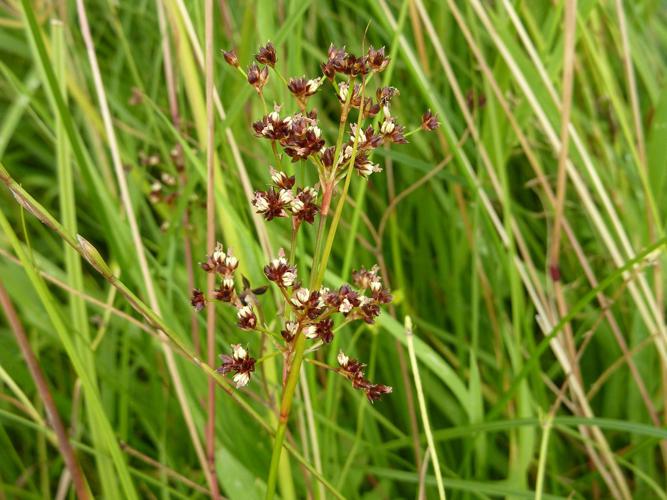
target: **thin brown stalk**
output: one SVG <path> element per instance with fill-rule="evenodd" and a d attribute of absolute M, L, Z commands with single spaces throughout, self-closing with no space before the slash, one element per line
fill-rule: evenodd
<path fill-rule="evenodd" d="M 409 12 L 414 38 L 416 43 L 420 61 L 426 75 L 430 76 L 431 71 L 426 49 L 423 32 L 417 9 L 416 9 L 414 0 L 409 0 Z"/>
<path fill-rule="evenodd" d="M 205 66 L 205 60 L 203 52 L 192 21 L 183 1 L 184 0 L 169 0 L 167 5 L 173 5 L 178 13 L 184 25 L 198 66 L 203 70 Z M 254 192 L 246 167 L 240 152 L 239 147 L 231 128 L 227 127 L 224 130 L 226 140 L 231 150 L 232 156 L 237 167 L 239 176 L 243 189 L 248 201 L 253 198 Z M 272 255 L 271 245 L 267 229 L 263 218 L 252 209 L 251 214 L 263 252 L 266 258 L 270 259 Z M 219 96 L 217 89 L 213 88 L 213 94 L 214 104 L 220 119 L 225 122 L 226 117 L 226 113 Z"/>
<path fill-rule="evenodd" d="M 215 201 L 214 197 L 215 175 L 215 153 L 214 149 L 215 135 L 215 120 L 213 100 L 213 76 L 214 60 L 213 21 L 213 0 L 206 0 L 205 5 L 205 78 L 206 100 L 207 132 L 206 157 L 207 163 L 207 196 L 206 209 L 207 215 L 206 234 L 207 248 L 212 256 L 215 246 Z M 214 499 L 219 498 L 215 464 L 215 380 L 209 376 L 208 385 L 206 444 L 208 465 L 212 479 L 211 484 L 211 492 Z M 207 361 L 210 367 L 215 367 L 215 307 L 207 307 Z M 207 290 L 213 290 L 215 286 L 215 273 L 207 273 Z"/>
<path fill-rule="evenodd" d="M 234 24 L 233 17 L 228 4 L 226 0 L 220 0 L 220 10 L 224 28 L 226 40 L 230 42 L 233 38 L 234 30 Z"/>
<path fill-rule="evenodd" d="M 516 135 L 530 165 L 534 171 L 538 182 L 544 191 L 551 206 L 555 206 L 556 196 L 532 148 L 528 139 L 521 128 L 504 93 L 496 81 L 490 68 L 480 54 L 478 61 L 481 70 L 486 77 L 489 84 Z M 566 217 L 563 216 L 563 229 L 589 283 L 592 288 L 597 288 L 599 283 L 584 251 Z M 619 325 L 612 313 L 610 301 L 601 293 L 597 293 L 596 297 L 622 352 L 627 353 L 627 345 Z M 643 381 L 633 360 L 628 357 L 628 365 L 641 394 L 647 392 Z M 653 402 L 649 398 L 644 400 L 650 415 L 657 415 Z M 477 48 L 472 45 L 473 51 Z"/>
<path fill-rule="evenodd" d="M 170 113 L 174 128 L 180 132 L 181 128 L 181 120 L 176 85 L 176 78 L 173 68 L 173 59 L 168 34 L 168 29 L 165 17 L 164 7 L 161 0 L 156 0 L 156 7 L 158 14 L 158 21 L 162 43 L 163 62 Z M 195 289 L 195 285 L 192 246 L 188 232 L 190 215 L 187 207 L 182 216 L 183 232 L 184 256 L 189 290 Z M 201 353 L 201 343 L 199 322 L 196 311 L 192 310 L 190 315 L 191 323 L 191 334 L 195 351 L 199 356 Z M 187 183 L 187 176 L 184 164 L 180 163 L 179 157 L 173 158 L 180 173 L 179 180 L 183 188 Z"/>
<path fill-rule="evenodd" d="M 118 183 L 122 203 L 128 219 L 132 238 L 138 261 L 145 285 L 151 309 L 160 317 L 160 309 L 151 275 L 149 270 L 144 248 L 133 207 L 131 202 L 126 175 L 122 163 L 115 133 L 92 37 L 85 7 L 83 0 L 77 0 L 77 6 L 82 36 L 85 43 L 94 82 L 114 168 Z M 171 346 L 167 343 L 162 343 L 165 358 L 181 409 L 187 427 L 196 453 L 207 478 L 212 489 L 213 479 L 206 465 L 206 460 L 192 415 Z M 164 332 L 160 332 L 160 337 L 165 336 Z"/>
<path fill-rule="evenodd" d="M 240 397 L 230 382 L 195 355 L 169 327 L 154 310 L 147 305 L 113 274 L 108 264 L 101 256 L 98 250 L 84 238 L 80 234 L 75 236 L 67 232 L 51 214 L 13 179 L 0 162 L 0 182 L 4 183 L 13 195 L 17 203 L 65 241 L 81 255 L 86 259 L 96 272 L 118 290 L 132 308 L 136 310 L 150 324 L 163 333 L 170 343 L 201 371 L 205 375 L 214 377 L 218 385 L 229 397 L 238 406 L 270 436 L 275 436 L 274 428 L 265 422 L 253 406 Z M 333 496 L 340 499 L 344 498 L 304 457 L 296 448 L 289 438 L 283 444 L 284 448 L 319 481 L 323 483 Z M 205 456 L 200 446 L 196 451 L 198 458 L 203 457 L 205 462 Z M 208 481 L 208 468 L 203 469 Z M 185 417 L 192 417 L 188 412 Z M 266 403 L 259 401 L 267 407 Z"/>
<path fill-rule="evenodd" d="M 508 101 L 495 79 L 491 70 L 479 51 L 476 51 L 480 67 L 515 133 L 530 165 L 534 171 L 538 182 L 544 191 L 551 206 L 555 206 L 556 196 L 526 136 L 519 125 Z M 564 232 L 589 283 L 592 288 L 597 288 L 599 283 L 584 251 L 565 215 L 563 215 L 562 223 Z M 620 327 L 611 310 L 611 303 L 603 293 L 597 293 L 596 297 L 606 318 L 612 332 L 622 352 L 627 356 L 628 347 Z M 628 357 L 628 366 L 632 376 L 641 394 L 648 394 L 647 390 L 632 357 Z M 653 403 L 650 398 L 643 398 L 645 405 L 654 422 L 656 422 L 657 412 Z M 663 443 L 661 447 L 663 455 L 667 454 L 667 444 Z M 656 341 L 655 335 L 651 339 Z M 473 44 L 473 50 L 477 50 Z"/>
<path fill-rule="evenodd" d="M 419 470 L 419 477 L 417 499 L 420 500 L 426 500 L 426 477 L 429 463 L 430 459 L 430 448 L 427 447 L 425 451 L 422 464 Z"/>
<path fill-rule="evenodd" d="M 565 5 L 564 34 L 563 76 L 561 118 L 561 147 L 559 151 L 558 162 L 556 201 L 554 222 L 549 253 L 549 265 L 558 315 L 563 318 L 567 313 L 567 307 L 564 295 L 559 263 L 560 257 L 562 225 L 567 183 L 567 173 L 566 169 L 569 153 L 569 127 L 572 104 L 576 32 L 576 0 L 566 0 Z M 568 322 L 563 329 L 563 341 L 571 360 L 575 359 L 575 348 L 571 327 Z M 581 380 L 578 363 L 573 363 L 574 375 Z M 556 321 L 557 317 L 553 316 L 552 321 Z"/>
<path fill-rule="evenodd" d="M 65 427 L 61 419 L 42 370 L 32 349 L 22 324 L 7 292 L 1 280 L 0 283 L 0 303 L 19 346 L 46 410 L 48 419 L 56 435 L 58 447 L 71 477 L 78 498 L 83 500 L 90 498 L 89 492 L 86 481 L 69 440 Z"/>
<path fill-rule="evenodd" d="M 8 395 L 0 392 L 0 400 L 4 401 L 13 406 L 32 420 L 39 425 L 46 427 L 46 426 L 38 411 L 27 398 L 24 393 L 20 392 L 20 399 Z M 25 397 L 26 401 L 22 401 Z M 3 382 L 7 382 L 4 379 Z"/>
<path fill-rule="evenodd" d="M 620 240 L 620 248 L 616 243 L 588 189 L 578 169 L 573 162 L 568 161 L 568 174 L 584 205 L 616 265 L 622 266 L 626 258 L 633 258 L 635 253 L 610 197 L 576 129 L 570 124 L 571 139 L 581 158 L 583 169 L 589 176 L 595 192 L 599 197 L 603 208 L 610 220 L 610 225 Z M 553 149 L 557 151 L 560 146 L 558 137 L 530 86 L 503 43 L 481 5 L 475 1 L 472 6 L 479 12 L 480 18 L 487 28 L 499 51 L 509 66 L 524 94 L 534 111 Z M 639 312 L 649 331 L 659 330 L 660 336 L 655 336 L 656 346 L 663 364 L 667 364 L 667 328 L 661 318 L 659 307 L 644 275 L 638 278 L 638 285 L 631 283 L 629 290 Z M 502 4 L 514 26 L 550 97 L 559 110 L 561 105 L 559 98 L 543 64 L 530 38 L 526 32 L 511 3 L 507 0 L 503 0 Z"/>
<path fill-rule="evenodd" d="M 550 262 L 552 278 L 556 284 L 560 281 L 559 263 L 561 243 L 561 233 L 567 182 L 566 166 L 569 153 L 569 124 L 571 112 L 574 75 L 574 67 L 576 32 L 576 0 L 566 0 L 565 5 L 564 34 L 563 78 L 562 93 L 561 122 L 561 147 L 559 151 L 555 213 L 550 250 Z"/>
<path fill-rule="evenodd" d="M 515 263 L 525 287 L 538 311 L 538 323 L 545 334 L 552 330 L 553 324 L 550 318 L 549 305 L 543 292 L 541 282 L 536 275 L 530 254 L 514 221 L 510 221 L 518 249 L 525 262 L 525 264 L 515 257 Z M 478 133 L 474 124 L 470 119 L 470 115 L 451 67 L 421 1 L 415 0 L 435 49 L 450 82 L 462 112 L 471 129 L 472 135 L 479 144 L 480 154 L 494 188 L 497 192 L 501 192 L 497 178 L 483 144 L 479 142 Z M 613 494 L 622 492 L 621 496 L 626 496 L 627 485 L 612 455 L 611 450 L 600 430 L 594 427 L 591 431 L 603 451 L 606 460 L 616 481 L 607 482 Z M 451 11 L 476 57 L 481 63 L 483 58 L 469 29 L 455 2 L 448 1 Z M 556 339 L 550 344 L 566 373 L 574 372 L 577 368 L 572 366 L 573 360 L 562 341 Z M 508 242 L 508 237 L 493 208 L 488 202 L 488 198 L 483 191 L 479 191 L 480 197 L 505 244 Z M 573 381 L 572 389 L 576 394 L 578 402 L 584 415 L 592 417 L 592 411 L 587 401 L 581 384 Z M 489 33 L 500 46 L 496 32 L 484 14 L 483 9 L 476 0 L 470 3 L 482 20 Z M 464 165 L 472 177 L 477 177 L 465 161 Z M 597 463 L 601 463 L 597 456 L 590 456 Z"/>
<path fill-rule="evenodd" d="M 605 371 L 600 374 L 596 380 L 592 383 L 588 389 L 587 396 L 589 400 L 593 399 L 611 376 L 620 368 L 625 364 L 630 364 L 631 358 L 637 355 L 647 347 L 652 345 L 653 339 L 646 337 L 629 351 L 623 354 L 608 367 Z M 663 425 L 659 421 L 656 427 L 662 427 Z"/>
<path fill-rule="evenodd" d="M 640 168 L 644 168 L 647 175 L 647 162 L 645 142 L 636 80 L 633 68 L 631 52 L 631 47 L 628 34 L 626 18 L 622 2 L 621 0 L 615 0 L 615 5 L 619 23 L 619 30 L 621 35 L 623 52 L 623 61 L 628 87 L 628 93 L 630 98 L 637 143 L 637 150 L 640 162 Z"/>

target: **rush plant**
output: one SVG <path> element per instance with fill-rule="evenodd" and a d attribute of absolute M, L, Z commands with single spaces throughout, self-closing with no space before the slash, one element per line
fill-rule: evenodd
<path fill-rule="evenodd" d="M 275 164 L 266 168 L 272 183 L 266 190 L 256 190 L 252 203 L 255 211 L 267 220 L 290 219 L 291 245 L 288 254 L 281 248 L 262 271 L 279 303 L 275 318 L 265 316 L 262 297 L 269 289 L 268 284 L 253 289 L 246 278 L 237 276 L 238 260 L 231 250 L 218 243 L 201 266 L 203 270 L 216 276 L 216 288 L 207 291 L 193 290 L 190 302 L 197 312 L 217 302 L 225 303 L 236 309 L 238 329 L 267 337 L 261 345 L 270 351 L 255 358 L 240 344 L 231 345 L 231 355 L 223 354 L 219 373 L 232 375 L 237 389 L 247 385 L 260 361 L 279 354 L 284 359 L 278 422 L 267 483 L 267 499 L 274 496 L 282 448 L 304 357 L 325 347 L 344 326 L 356 321 L 373 324 L 381 312 L 381 307 L 392 301 L 391 291 L 385 288 L 377 266 L 362 268 L 352 274 L 353 286 L 347 283 L 333 290 L 325 286 L 324 279 L 352 178 L 356 176 L 364 181 L 383 170 L 373 157 L 377 148 L 407 143 L 407 137 L 420 130 L 435 130 L 439 124 L 436 116 L 426 110 L 415 129 L 409 132 L 391 115 L 391 101 L 399 95 L 398 88 L 376 84 L 376 77 L 390 64 L 384 48 L 369 47 L 365 54 L 357 56 L 333 45 L 329 47 L 327 60 L 321 64 L 322 74 L 313 78 L 297 77 L 286 79 L 276 66 L 277 58 L 275 47 L 270 42 L 259 49 L 247 71 L 242 70 L 235 51 L 224 51 L 225 61 L 240 72 L 261 99 L 266 114 L 251 125 L 256 140 L 270 142 Z M 311 361 L 323 369 L 338 373 L 365 394 L 371 404 L 392 391 L 392 387 L 367 380 L 364 369 L 366 365 L 340 351 L 337 356 L 338 366 L 330 366 L 318 360 Z M 338 125 L 337 134 L 331 140 L 325 137 L 318 118 L 318 111 L 309 100 L 324 87 L 329 89 Z M 295 245 L 299 232 L 317 224 L 314 254 L 301 256 L 310 273 L 304 276 L 297 272 Z M 268 112 L 265 91 L 272 75 L 286 88 L 293 101 L 276 105 Z M 295 176 L 285 172 L 291 165 L 316 172 L 316 185 L 297 185 Z"/>

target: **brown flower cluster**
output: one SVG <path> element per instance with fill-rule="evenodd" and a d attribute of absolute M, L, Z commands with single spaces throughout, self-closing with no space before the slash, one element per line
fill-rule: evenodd
<path fill-rule="evenodd" d="M 298 334 L 303 334 L 306 338 L 327 344 L 333 341 L 336 318 L 340 318 L 341 325 L 359 319 L 371 325 L 380 313 L 380 306 L 391 302 L 392 296 L 383 285 L 376 265 L 368 270 L 364 268 L 353 273 L 356 289 L 346 283 L 334 291 L 322 286 L 319 290 L 309 290 L 300 283 L 296 267 L 289 262 L 281 249 L 277 258 L 270 261 L 264 268 L 264 274 L 268 281 L 275 284 L 285 299 L 290 311 L 280 333 L 288 349 Z M 251 290 L 247 282 L 242 293 L 237 293 L 234 279 L 239 262 L 230 249 L 225 250 L 219 243 L 213 253 L 201 264 L 202 270 L 219 276 L 219 285 L 210 292 L 211 299 L 231 304 L 237 309 L 237 326 L 244 331 L 264 331 L 267 325 L 260 325 L 256 309 L 259 305 L 256 296 L 265 292 L 266 286 Z M 222 355 L 222 366 L 217 370 L 223 374 L 234 372 L 234 382 L 239 387 L 247 385 L 256 362 L 240 345 L 233 345 L 233 356 Z M 363 378 L 363 372 L 359 371 L 351 379 L 355 387 L 365 391 L 369 400 L 374 401 L 392 388 L 373 384 Z M 191 303 L 197 312 L 203 310 L 208 300 L 202 291 L 196 289 L 192 291 Z M 283 179 L 283 184 L 288 185 L 291 181 Z"/>
<path fill-rule="evenodd" d="M 235 275 L 239 262 L 229 249 L 225 252 L 219 243 L 201 267 L 218 277 L 216 289 L 204 292 L 195 288 L 190 303 L 199 312 L 212 300 L 230 304 L 236 308 L 239 329 L 267 335 L 283 352 L 287 369 L 300 369 L 295 352 L 303 353 L 305 339 L 315 341 L 312 349 L 331 343 L 337 329 L 353 321 L 373 324 L 381 311 L 381 306 L 392 301 L 391 292 L 384 287 L 376 266 L 353 272 L 354 286 L 346 284 L 334 289 L 316 285 L 311 289 L 303 284 L 292 261 L 296 236 L 303 223 L 313 224 L 316 218 L 324 222 L 339 183 L 348 177 L 338 203 L 346 197 L 351 173 L 367 178 L 383 169 L 373 158 L 375 150 L 384 146 L 407 143 L 410 135 L 421 130 L 430 131 L 439 127 L 438 119 L 429 111 L 425 112 L 414 129 L 408 132 L 391 112 L 392 103 L 401 93 L 393 86 L 372 86 L 373 77 L 384 70 L 390 62 L 383 48 L 370 47 L 363 55 L 355 55 L 342 48 L 330 46 L 320 75 L 311 78 L 304 75 L 286 78 L 280 73 L 275 46 L 269 42 L 258 50 L 245 72 L 234 50 L 223 52 L 225 61 L 237 70 L 257 92 L 266 111 L 263 116 L 251 125 L 256 138 L 270 143 L 275 162 L 270 169 L 271 184 L 264 190 L 256 190 L 251 201 L 254 210 L 268 221 L 283 218 L 292 218 L 292 248 L 289 259 L 282 251 L 263 268 L 264 275 L 283 299 L 284 308 L 278 321 L 265 322 L 258 296 L 265 292 L 267 287 L 252 289 L 244 278 L 242 291 L 237 292 Z M 370 382 L 364 375 L 365 365 L 341 353 L 338 357 L 339 365 L 335 370 L 351 381 L 354 388 L 363 391 L 372 403 L 391 391 L 391 387 Z M 257 363 L 240 344 L 233 344 L 231 355 L 222 355 L 222 364 L 217 370 L 224 375 L 232 373 L 236 387 L 246 386 Z M 337 134 L 331 132 L 332 142 L 325 137 L 316 108 L 311 105 L 314 98 L 323 99 L 322 86 L 330 87 L 334 114 L 329 122 L 339 123 Z M 274 105 L 272 112 L 266 109 L 265 91 L 272 72 L 277 76 L 272 81 L 283 82 L 294 101 L 290 106 Z M 312 186 L 298 186 L 291 172 L 295 163 L 311 164 L 317 172 L 318 183 Z M 322 275 L 312 274 L 310 283 L 319 283 Z M 277 323 L 281 325 L 280 336 L 270 330 Z"/>
<path fill-rule="evenodd" d="M 224 375 L 234 372 L 233 380 L 237 388 L 247 385 L 250 380 L 250 374 L 254 371 L 256 360 L 249 356 L 248 352 L 239 344 L 232 344 L 232 355 L 221 355 L 222 365 L 216 370 Z"/>
<path fill-rule="evenodd" d="M 392 392 L 392 387 L 380 384 L 375 384 L 365 378 L 364 372 L 366 365 L 355 359 L 348 357 L 344 352 L 340 351 L 337 357 L 340 367 L 338 371 L 351 381 L 353 388 L 361 390 L 365 393 L 368 400 L 372 403 L 378 400 L 384 395 Z"/>
<path fill-rule="evenodd" d="M 239 295 L 236 290 L 235 273 L 238 267 L 238 260 L 233 254 L 232 250 L 228 248 L 226 253 L 219 242 L 214 251 L 200 267 L 208 273 L 215 273 L 219 280 L 215 289 L 209 291 L 211 299 L 230 304 L 236 308 L 237 312 L 238 327 L 244 330 L 253 330 L 257 325 L 257 318 L 254 308 L 253 301 L 248 299 L 249 296 L 261 293 L 261 291 L 255 290 L 255 294 L 249 294 L 250 290 L 245 289 Z M 196 310 L 200 311 L 206 306 L 207 300 L 203 292 L 195 288 L 192 294 L 191 303 Z"/>
<path fill-rule="evenodd" d="M 251 290 L 244 277 L 244 290 L 237 294 L 235 276 L 239 263 L 230 248 L 225 251 L 221 243 L 217 243 L 214 252 L 207 257 L 206 261 L 200 264 L 201 268 L 208 273 L 214 273 L 219 279 L 215 289 L 209 291 L 209 299 L 200 289 L 194 289 L 191 296 L 191 304 L 197 312 L 203 310 L 211 299 L 232 305 L 236 309 L 237 325 L 241 330 L 250 331 L 255 330 L 258 326 L 258 319 L 255 309 L 256 295 L 264 294 L 265 288 Z M 233 351 L 232 356 L 222 355 L 222 366 L 218 368 L 218 372 L 224 374 L 235 372 L 233 379 L 237 387 L 246 386 L 250 379 L 250 375 L 254 370 L 255 362 L 254 358 L 250 357 L 245 349 L 239 345 L 232 345 Z"/>
<path fill-rule="evenodd" d="M 270 42 L 259 49 L 245 76 L 263 98 L 262 92 L 269 79 L 269 69 L 276 72 L 296 101 L 298 111 L 294 113 L 281 113 L 281 106 L 276 105 L 272 111 L 253 123 L 252 128 L 257 137 L 271 142 L 277 168 L 286 157 L 292 162 L 308 161 L 316 167 L 320 183 L 319 188 L 303 188 L 301 198 L 289 192 L 291 188 L 272 189 L 257 193 L 253 202 L 256 210 L 268 220 L 289 216 L 293 205 L 300 207 L 300 201 L 315 212 L 309 210 L 299 218 L 310 222 L 316 213 L 318 191 L 322 193 L 321 213 L 327 214 L 335 185 L 342 180 L 351 169 L 364 178 L 383 170 L 373 159 L 374 150 L 386 144 L 406 144 L 408 135 L 419 130 L 431 131 L 438 127 L 438 119 L 429 111 L 423 114 L 419 127 L 409 133 L 391 114 L 391 101 L 401 93 L 393 86 L 379 87 L 373 92 L 369 87 L 372 77 L 386 68 L 390 62 L 384 48 L 376 49 L 371 46 L 364 55 L 358 56 L 332 45 L 328 49 L 327 60 L 321 64 L 322 75 L 312 78 L 303 76 L 286 79 L 278 72 L 276 48 Z M 309 99 L 316 94 L 328 80 L 340 104 L 340 130 L 335 143 L 328 143 L 321 129 L 317 109 L 308 109 Z M 235 51 L 224 52 L 225 60 L 234 67 L 241 68 Z M 356 123 L 348 121 L 351 110 L 357 110 L 361 115 Z M 347 140 L 341 140 L 344 126 L 350 134 Z M 370 119 L 371 123 L 363 123 Z"/>
<path fill-rule="evenodd" d="M 292 216 L 297 227 L 302 222 L 313 223 L 314 219 L 320 208 L 316 201 L 318 193 L 313 187 L 300 187 L 294 190 L 295 176 L 289 177 L 283 172 L 271 169 L 273 186 L 265 191 L 256 191 L 252 203 L 257 213 L 262 214 L 267 221 L 276 218 L 282 218 Z"/>
<path fill-rule="evenodd" d="M 336 290 L 331 290 L 325 287 L 315 290 L 303 287 L 298 279 L 296 268 L 288 263 L 283 254 L 264 267 L 264 273 L 268 280 L 276 284 L 287 301 L 292 313 L 292 319 L 286 321 L 281 334 L 289 344 L 300 331 L 309 339 L 320 340 L 324 343 L 330 343 L 333 338 L 334 318 L 341 317 L 343 322 L 362 320 L 371 325 L 380 313 L 380 306 L 391 302 L 392 297 L 389 291 L 383 287 L 381 280 L 377 274 L 377 265 L 370 270 L 363 269 L 355 274 L 356 290 L 346 283 Z"/>
<path fill-rule="evenodd" d="M 321 131 L 318 125 L 317 113 L 314 109 L 305 114 L 300 112 L 281 118 L 279 112 L 281 108 L 277 107 L 273 111 L 258 121 L 253 123 L 252 127 L 257 137 L 268 139 L 275 141 L 280 145 L 286 155 L 290 157 L 292 162 L 305 160 L 321 151 L 325 144 Z"/>

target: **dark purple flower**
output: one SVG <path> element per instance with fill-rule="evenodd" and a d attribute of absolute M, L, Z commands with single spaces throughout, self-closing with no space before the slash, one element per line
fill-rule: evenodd
<path fill-rule="evenodd" d="M 302 108 L 304 108 L 308 97 L 314 95 L 322 84 L 322 78 L 312 79 L 307 79 L 304 77 L 299 78 L 290 78 L 288 84 L 288 88 L 293 95 L 297 98 Z"/>
<path fill-rule="evenodd" d="M 265 116 L 260 120 L 253 123 L 252 126 L 253 130 L 258 137 L 266 138 L 272 140 L 280 140 L 289 136 L 288 126 L 280 117 L 277 109 Z"/>
<path fill-rule="evenodd" d="M 293 321 L 287 321 L 283 330 L 281 330 L 281 335 L 286 342 L 292 342 L 296 335 L 299 326 L 297 322 Z"/>
<path fill-rule="evenodd" d="M 309 325 L 304 329 L 304 333 L 308 338 L 313 339 L 319 339 L 326 343 L 330 343 L 333 339 L 333 327 L 334 321 L 330 318 L 326 318 L 314 324 Z"/>
<path fill-rule="evenodd" d="M 218 289 L 213 291 L 213 297 L 217 300 L 228 303 L 234 302 L 235 291 L 233 278 L 228 277 L 224 277 Z"/>
<path fill-rule="evenodd" d="M 247 75 L 247 79 L 248 83 L 255 87 L 256 90 L 259 94 L 268 81 L 268 68 L 265 66 L 260 70 L 257 64 L 253 63 L 248 69 Z"/>
<path fill-rule="evenodd" d="M 394 87 L 389 86 L 387 87 L 381 87 L 376 90 L 376 97 L 378 102 L 381 106 L 385 106 L 389 104 L 393 97 L 400 95 L 400 92 Z"/>
<path fill-rule="evenodd" d="M 381 283 L 379 276 L 378 277 L 379 268 L 376 264 L 370 269 L 368 270 L 363 267 L 359 270 L 352 273 L 354 283 L 360 290 L 364 290 L 370 287 L 375 283 Z"/>
<path fill-rule="evenodd" d="M 255 56 L 255 60 L 259 63 L 267 65 L 274 67 L 276 63 L 277 59 L 275 48 L 271 42 L 269 42 L 264 46 L 260 48 Z"/>
<path fill-rule="evenodd" d="M 384 395 L 392 392 L 392 388 L 388 386 L 373 383 L 365 378 L 364 373 L 365 365 L 357 360 L 350 358 L 340 350 L 337 359 L 340 366 L 339 372 L 352 382 L 353 388 L 364 391 L 368 400 L 372 403 L 378 400 Z"/>
<path fill-rule="evenodd" d="M 392 387 L 380 384 L 369 384 L 365 391 L 368 401 L 372 403 L 380 399 L 383 395 L 391 393 L 393 391 Z"/>
<path fill-rule="evenodd" d="M 204 309 L 206 304 L 206 300 L 202 291 L 198 289 L 193 289 L 191 299 L 191 304 L 197 312 L 198 312 Z"/>
<path fill-rule="evenodd" d="M 321 297 L 320 291 L 316 290 L 312 291 L 306 288 L 301 287 L 294 290 L 290 300 L 293 307 L 299 312 L 300 316 L 313 320 L 319 317 L 325 311 L 325 305 Z"/>
<path fill-rule="evenodd" d="M 297 188 L 297 194 L 291 202 L 290 206 L 295 218 L 298 222 L 306 222 L 312 224 L 315 216 L 319 211 L 319 206 L 315 203 L 318 194 L 316 190 L 310 187 L 302 188 Z"/>
<path fill-rule="evenodd" d="M 254 330 L 257 325 L 257 318 L 252 308 L 253 307 L 249 305 L 245 305 L 238 308 L 237 315 L 238 320 L 237 324 L 241 329 L 246 330 Z"/>
<path fill-rule="evenodd" d="M 438 128 L 440 124 L 437 116 L 433 114 L 429 109 L 422 115 L 421 124 L 421 129 L 428 131 L 432 131 Z"/>
<path fill-rule="evenodd" d="M 295 176 L 288 176 L 284 172 L 275 170 L 271 167 L 270 171 L 272 180 L 275 185 L 280 189 L 291 190 L 295 183 Z"/>
<path fill-rule="evenodd" d="M 297 279 L 297 272 L 296 267 L 290 265 L 284 255 L 281 255 L 277 258 L 272 260 L 271 263 L 264 267 L 264 273 L 267 278 L 282 288 L 292 287 Z"/>
<path fill-rule="evenodd" d="M 404 127 L 396 123 L 394 117 L 387 117 L 383 122 L 380 128 L 380 132 L 382 133 L 385 142 L 393 143 L 398 144 L 404 144 L 408 142 L 404 134 Z"/>
<path fill-rule="evenodd" d="M 366 58 L 369 66 L 375 71 L 380 72 L 386 68 L 389 63 L 389 58 L 385 56 L 385 49 L 386 48 L 382 47 L 376 51 L 371 45 L 368 50 Z"/>
<path fill-rule="evenodd" d="M 332 43 L 328 50 L 328 59 L 326 63 L 323 63 L 321 67 L 323 72 L 328 79 L 333 79 L 337 72 L 344 72 L 346 68 L 346 53 L 344 48 L 335 48 Z"/>
<path fill-rule="evenodd" d="M 274 218 L 288 217 L 287 211 L 293 199 L 293 194 L 291 190 L 283 189 L 278 190 L 274 188 L 264 191 L 256 191 L 252 203 L 258 213 L 263 215 L 268 222 Z"/>
<path fill-rule="evenodd" d="M 223 247 L 220 243 L 217 243 L 213 254 L 208 257 L 206 262 L 201 264 L 202 269 L 207 272 L 215 272 L 225 277 L 232 277 L 238 266 L 238 259 L 233 255 L 232 251 L 229 247 L 226 253 L 224 252 Z"/>
<path fill-rule="evenodd" d="M 237 388 L 247 385 L 250 380 L 250 374 L 254 371 L 256 360 L 249 355 L 245 349 L 240 344 L 232 344 L 232 355 L 221 355 L 222 365 L 215 370 L 224 375 L 234 372 L 233 380 Z"/>
<path fill-rule="evenodd" d="M 223 49 L 223 55 L 226 62 L 230 65 L 237 68 L 239 67 L 239 61 L 235 50 L 231 49 L 230 51 L 224 51 Z"/>

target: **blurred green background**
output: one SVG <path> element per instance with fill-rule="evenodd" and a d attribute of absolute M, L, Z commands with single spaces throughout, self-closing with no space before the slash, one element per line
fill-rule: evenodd
<path fill-rule="evenodd" d="M 244 68 L 266 40 L 277 45 L 279 71 L 288 76 L 318 76 L 330 42 L 358 54 L 368 45 L 385 46 L 392 62 L 382 77 L 401 91 L 391 111 L 410 131 L 427 108 L 438 114 L 442 127 L 434 134 L 415 134 L 406 145 L 376 152 L 384 173 L 353 180 L 326 279 L 332 286 L 351 279 L 351 270 L 380 263 L 396 299 L 374 326 L 346 327 L 321 356 L 332 363 L 339 348 L 367 362 L 369 378 L 393 386 L 394 392 L 373 406 L 337 376 L 306 365 L 287 439 L 344 498 L 438 498 L 431 455 L 438 453 L 448 498 L 666 498 L 667 329 L 664 319 L 667 116 L 667 3 L 657 0 L 578 0 L 575 21 L 564 19 L 574 2 L 539 0 L 371 0 L 221 1 L 214 4 L 217 170 L 216 198 L 218 239 L 233 248 L 253 286 L 262 284 L 265 258 L 249 199 L 253 189 L 266 189 L 273 155 L 269 144 L 255 140 L 250 125 L 263 114 L 261 102 L 240 75 L 224 63 L 221 50 L 236 47 Z M 204 3 L 179 0 L 96 0 L 83 3 L 116 139 L 108 135 L 75 0 L 6 0 L 0 3 L 0 160 L 5 171 L 72 233 L 90 240 L 122 282 L 148 305 L 151 299 L 121 197 L 112 151 L 119 153 L 162 319 L 191 352 L 198 332 L 205 337 L 204 315 L 194 316 L 189 303 L 190 286 L 205 287 L 205 274 L 196 266 L 206 256 L 206 179 L 204 70 Z M 133 310 L 128 300 L 1 187 L 0 276 L 41 366 L 93 494 L 101 498 L 205 498 L 210 490 L 193 442 L 204 443 L 206 374 L 177 349 L 170 367 L 154 327 Z M 0 498 L 64 498 L 74 496 L 45 409 L 4 315 L 0 317 Z M 215 433 L 217 475 L 225 498 L 262 498 L 271 452 L 271 437 L 232 399 L 219 390 Z M 428 450 L 402 323 L 408 314 L 414 322 L 416 356 L 436 448 Z M 230 342 L 242 342 L 258 352 L 259 340 L 236 329 L 233 311 L 219 308 L 217 352 L 228 352 Z M 333 498 L 297 460 L 289 461 L 296 498 Z M 276 422 L 259 376 L 239 395 L 273 428 Z M 329 88 L 314 97 L 325 137 L 336 137 L 336 102 Z M 289 246 L 289 223 L 279 220 L 265 225 L 272 251 Z M 298 237 L 297 254 L 304 274 L 316 236 L 310 226 Z M 288 103 L 287 91 L 272 74 L 266 101 Z M 293 164 L 299 184 L 317 181 L 312 167 Z M 551 269 L 555 237 L 560 251 L 557 283 Z M 567 33 L 574 37 L 573 62 L 565 58 Z M 571 69 L 572 99 L 562 89 Z"/>

